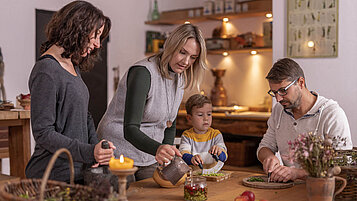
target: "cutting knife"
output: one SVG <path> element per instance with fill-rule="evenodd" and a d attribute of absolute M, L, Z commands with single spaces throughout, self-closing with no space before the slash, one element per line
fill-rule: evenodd
<path fill-rule="evenodd" d="M 268 172 L 268 178 L 267 182 L 270 183 L 271 172 Z"/>

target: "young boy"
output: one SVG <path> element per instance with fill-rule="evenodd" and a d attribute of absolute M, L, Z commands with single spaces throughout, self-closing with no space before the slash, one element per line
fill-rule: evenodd
<path fill-rule="evenodd" d="M 187 113 L 187 119 L 190 124 L 194 127 L 184 132 L 181 137 L 181 143 L 179 149 L 183 157 L 182 157 L 187 164 L 197 166 L 200 164 L 205 168 L 213 167 L 216 163 L 214 155 L 218 156 L 218 159 L 223 162 L 227 160 L 227 149 L 224 143 L 222 135 L 219 130 L 214 129 L 210 127 L 212 122 L 212 103 L 208 97 L 200 94 L 195 94 L 188 99 L 185 106 Z"/>

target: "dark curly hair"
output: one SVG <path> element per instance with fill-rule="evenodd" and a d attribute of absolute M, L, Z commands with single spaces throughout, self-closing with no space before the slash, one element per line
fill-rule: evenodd
<path fill-rule="evenodd" d="M 199 94 L 195 94 L 190 97 L 189 98 L 186 103 L 185 106 L 187 114 L 193 115 L 192 114 L 193 107 L 201 108 L 205 105 L 203 104 L 212 104 L 211 100 L 208 97 L 204 95 Z"/>
<path fill-rule="evenodd" d="M 75 1 L 66 5 L 53 15 L 45 30 L 48 40 L 41 45 L 41 54 L 48 50 L 53 45 L 57 45 L 64 48 L 64 52 L 60 55 L 64 58 L 71 58 L 73 65 L 78 66 L 83 71 L 88 71 L 93 68 L 95 61 L 97 61 L 99 57 L 99 49 L 94 49 L 90 54 L 85 57 L 80 56 L 86 51 L 90 38 L 89 38 L 94 30 L 95 36 L 99 30 L 104 24 L 104 29 L 100 39 L 101 43 L 109 34 L 111 27 L 111 22 L 109 18 L 103 14 L 103 12 L 91 4 L 85 1 Z"/>

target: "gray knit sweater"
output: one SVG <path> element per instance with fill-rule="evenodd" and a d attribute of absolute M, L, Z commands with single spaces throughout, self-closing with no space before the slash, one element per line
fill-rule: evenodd
<path fill-rule="evenodd" d="M 33 135 L 36 142 L 35 150 L 26 168 L 26 176 L 29 178 L 41 178 L 51 158 L 55 151 L 61 148 L 66 148 L 70 151 L 74 161 L 75 173 L 75 180 L 82 180 L 81 170 L 83 163 L 91 163 L 95 162 L 93 153 L 95 144 L 98 143 L 97 135 L 95 129 L 92 119 L 88 112 L 89 92 L 79 73 L 79 69 L 76 67 L 77 76 L 72 75 L 67 71 L 50 55 L 46 55 L 37 62 L 32 70 L 29 80 L 29 85 L 31 96 L 31 120 Z M 68 182 L 70 173 L 69 168 L 69 163 L 66 155 L 62 154 L 56 161 L 50 175 L 50 179 Z"/>
<path fill-rule="evenodd" d="M 139 140 L 155 141 L 157 145 L 163 143 L 165 135 L 166 123 L 167 120 L 175 121 L 177 115 L 178 109 L 182 99 L 184 91 L 183 76 L 170 71 L 170 75 L 174 78 L 172 80 L 166 79 L 162 77 L 158 70 L 157 64 L 153 61 L 145 59 L 134 64 L 134 66 L 143 66 L 150 72 L 150 88 L 146 100 L 142 103 L 145 105 L 143 114 L 134 114 L 142 116 L 140 125 L 141 135 Z M 118 88 L 107 110 L 99 124 L 97 131 L 101 138 L 103 138 L 113 142 L 117 149 L 114 152 L 116 157 L 119 157 L 121 153 L 125 156 L 133 159 L 136 166 L 147 166 L 156 162 L 154 155 L 156 153 L 149 153 L 139 150 L 138 146 L 134 141 L 131 143 L 124 138 L 124 116 L 126 103 L 127 87 L 127 81 L 129 69 L 119 83 Z M 137 80 L 138 85 L 141 80 Z M 130 133 L 126 133 L 125 135 L 130 135 Z"/>

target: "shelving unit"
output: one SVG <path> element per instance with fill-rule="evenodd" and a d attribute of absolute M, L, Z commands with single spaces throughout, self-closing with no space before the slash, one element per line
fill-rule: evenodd
<path fill-rule="evenodd" d="M 233 19 L 250 17 L 265 16 L 265 14 L 270 13 L 271 13 L 271 9 L 267 9 L 266 11 L 254 12 L 256 11 L 250 11 L 242 13 L 235 13 L 223 14 L 206 16 L 196 17 L 181 19 L 171 20 L 165 19 L 161 19 L 153 21 L 146 21 L 145 24 L 152 25 L 171 25 L 182 24 L 188 21 L 193 24 L 196 23 L 200 22 L 213 20 L 222 21 L 223 18 L 228 17 L 229 19 Z"/>
<path fill-rule="evenodd" d="M 161 19 L 152 21 L 146 21 L 145 24 L 152 25 L 169 25 L 182 24 L 188 21 L 191 23 L 195 23 L 212 20 L 221 20 L 226 17 L 233 19 L 250 17 L 265 16 L 265 14 L 272 12 L 272 0 L 260 0 L 256 1 L 251 1 L 246 3 L 249 5 L 248 11 L 236 13 L 229 13 L 210 15 L 202 15 L 202 8 L 198 8 L 186 9 L 167 11 L 162 12 L 163 17 Z M 196 10 L 201 9 L 201 16 L 197 17 L 188 17 L 188 10 Z"/>
<path fill-rule="evenodd" d="M 234 53 L 248 53 L 253 50 L 255 50 L 259 52 L 270 52 L 272 51 L 272 47 L 248 47 L 250 48 L 234 49 L 223 49 L 211 50 L 207 50 L 207 54 L 217 55 L 221 55 L 224 53 L 222 52 L 227 52 L 231 54 Z"/>

